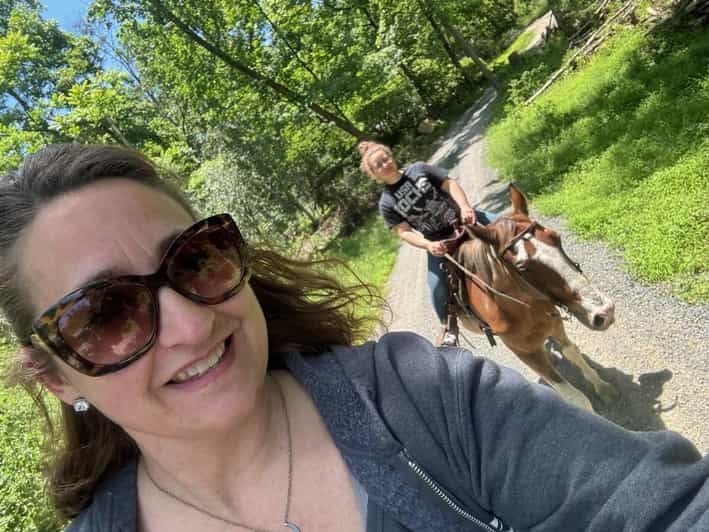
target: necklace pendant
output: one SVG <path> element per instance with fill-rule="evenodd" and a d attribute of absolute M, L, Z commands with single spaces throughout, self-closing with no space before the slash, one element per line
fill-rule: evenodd
<path fill-rule="evenodd" d="M 301 532 L 301 530 L 298 526 L 293 523 L 287 521 L 283 523 L 283 527 L 284 526 L 288 528 L 294 532 Z"/>

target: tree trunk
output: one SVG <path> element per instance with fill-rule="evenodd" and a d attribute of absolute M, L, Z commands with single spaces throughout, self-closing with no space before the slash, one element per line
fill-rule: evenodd
<path fill-rule="evenodd" d="M 471 42 L 464 37 L 457 28 L 456 28 L 444 19 L 444 26 L 454 38 L 458 44 L 474 62 L 482 74 L 495 88 L 499 88 L 499 83 L 496 77 L 487 67 L 478 55 Z"/>
<path fill-rule="evenodd" d="M 471 88 L 475 88 L 475 84 L 466 71 L 460 63 L 453 49 L 447 39 L 443 31 L 436 20 L 430 6 L 427 6 L 424 0 L 418 0 L 418 3 L 422 11 L 431 25 L 435 33 L 438 37 L 442 45 L 449 57 L 451 61 L 458 71 L 463 77 L 467 85 Z"/>
<path fill-rule="evenodd" d="M 432 101 L 426 90 L 418 81 L 414 73 L 402 62 L 397 65 L 403 76 L 411 85 L 427 111 L 432 108 Z M 378 26 L 374 18 L 365 5 L 359 5 L 356 9 L 362 12 L 375 33 L 375 36 L 378 31 Z"/>
<path fill-rule="evenodd" d="M 115 140 L 119 143 L 127 147 L 133 147 L 117 126 L 113 120 L 109 117 L 104 117 L 102 120 L 104 128 L 109 135 Z"/>
<path fill-rule="evenodd" d="M 252 0 L 260 12 L 264 17 L 271 27 L 276 35 L 281 39 L 296 60 L 311 76 L 317 83 L 322 83 L 319 77 L 313 70 L 299 55 L 299 50 L 295 49 L 273 20 L 268 15 L 262 7 L 259 0 Z M 346 114 L 338 105 L 334 100 L 326 95 L 321 93 L 336 110 L 343 119 L 350 121 L 349 117 Z"/>
<path fill-rule="evenodd" d="M 271 89 L 286 100 L 302 108 L 308 109 L 316 114 L 323 122 L 330 123 L 358 139 L 363 139 L 368 136 L 349 121 L 345 120 L 325 109 L 316 103 L 307 102 L 306 98 L 275 80 L 260 73 L 232 57 L 223 49 L 207 41 L 203 38 L 185 22 L 173 13 L 159 0 L 149 0 L 151 5 L 157 10 L 158 14 L 162 15 L 172 22 L 191 40 L 221 60 L 230 67 L 255 81 L 259 85 L 265 85 Z"/>

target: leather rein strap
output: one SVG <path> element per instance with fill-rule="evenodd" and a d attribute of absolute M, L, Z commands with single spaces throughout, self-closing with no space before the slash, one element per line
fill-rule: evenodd
<path fill-rule="evenodd" d="M 516 243 L 527 235 L 533 236 L 536 229 L 540 227 L 537 221 L 532 221 L 532 223 L 523 231 L 511 239 L 509 243 L 499 252 L 498 257 L 503 258 L 504 254 L 512 248 Z M 573 265 L 576 270 L 580 273 L 583 273 L 579 263 L 572 260 L 566 253 L 563 247 L 559 247 L 560 251 L 566 260 Z"/>
<path fill-rule="evenodd" d="M 525 306 L 529 306 L 530 305 L 495 289 L 474 273 L 467 269 L 448 253 L 444 255 L 450 262 L 458 268 L 476 284 L 481 288 L 502 297 Z M 455 235 L 449 239 L 446 240 L 447 243 L 453 243 L 458 241 L 466 232 L 470 238 L 478 238 L 466 226 L 461 229 L 456 229 Z"/>

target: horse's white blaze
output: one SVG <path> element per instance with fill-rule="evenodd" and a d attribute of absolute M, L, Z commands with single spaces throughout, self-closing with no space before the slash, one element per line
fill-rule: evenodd
<path fill-rule="evenodd" d="M 588 326 L 595 329 L 605 329 L 612 324 L 614 317 L 614 304 L 610 299 L 592 285 L 586 276 L 579 272 L 557 248 L 547 244 L 534 237 L 529 238 L 536 250 L 531 259 L 544 265 L 557 273 L 566 283 L 570 289 L 580 300 L 576 303 L 568 305 L 570 311 L 581 321 Z M 519 240 L 512 249 L 519 261 L 523 253 L 526 258 L 527 254 L 524 243 Z M 603 318 L 599 323 L 595 323 L 596 317 Z"/>
<path fill-rule="evenodd" d="M 525 266 L 530 259 L 525 246 L 524 246 L 522 241 L 518 241 L 513 248 L 515 256 L 515 267 L 520 268 Z M 525 237 L 524 239 L 529 239 Z"/>

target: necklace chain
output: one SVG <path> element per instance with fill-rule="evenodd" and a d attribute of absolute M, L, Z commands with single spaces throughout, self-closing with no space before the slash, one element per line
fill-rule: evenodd
<path fill-rule="evenodd" d="M 287 495 L 286 499 L 283 522 L 283 526 L 287 527 L 295 531 L 300 532 L 299 528 L 288 520 L 290 509 L 292 486 L 293 460 L 291 427 L 284 393 L 281 386 L 276 379 L 272 377 L 278 390 L 283 407 L 284 415 L 286 423 L 287 434 L 288 468 Z M 249 530 L 253 532 L 269 532 L 268 530 L 251 526 L 246 524 L 231 520 L 218 515 L 203 509 L 169 491 L 158 484 L 153 478 L 149 472 L 147 467 L 144 467 L 145 474 L 151 482 L 160 492 L 185 505 L 201 513 L 231 526 Z"/>

